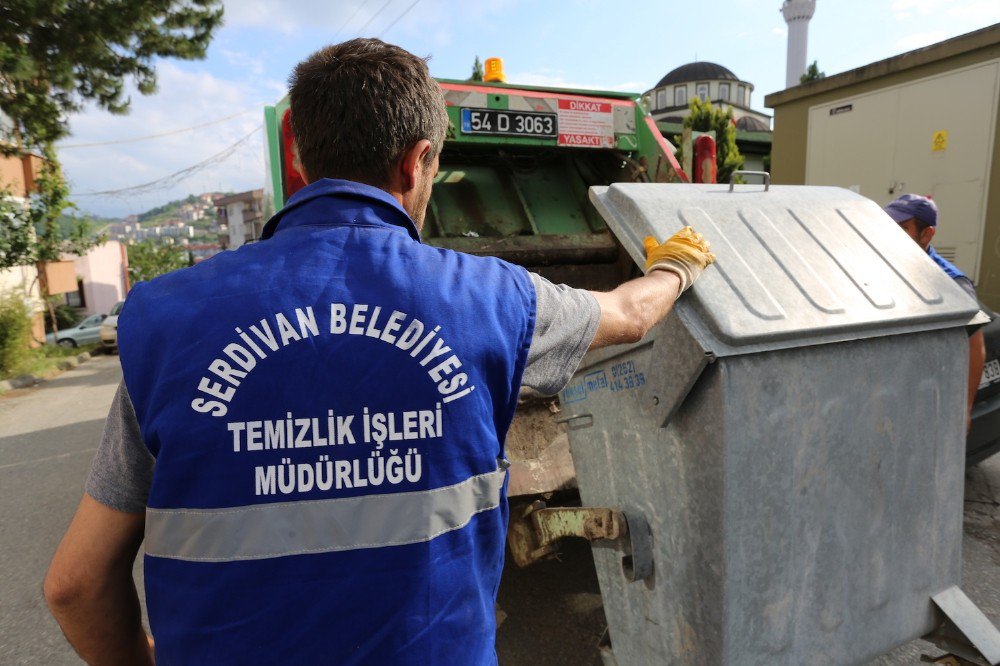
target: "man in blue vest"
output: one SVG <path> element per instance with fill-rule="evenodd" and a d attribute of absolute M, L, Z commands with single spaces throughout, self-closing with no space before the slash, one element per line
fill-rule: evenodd
<path fill-rule="evenodd" d="M 970 296 L 978 302 L 973 282 L 953 264 L 936 252 L 931 244 L 937 228 L 938 208 L 934 201 L 928 197 L 915 194 L 905 194 L 886 205 L 885 211 L 900 227 L 908 235 L 926 252 L 930 258 Z M 986 353 L 983 332 L 977 328 L 970 330 L 969 347 L 969 366 L 967 404 L 967 430 L 971 425 L 971 415 L 976 393 L 982 376 Z"/>
<path fill-rule="evenodd" d="M 587 349 L 641 339 L 714 259 L 701 237 L 688 227 L 664 243 L 647 241 L 647 274 L 605 294 L 560 287 L 509 263 L 421 245 L 420 232 L 448 122 L 441 93 L 421 58 L 375 39 L 358 39 L 323 49 L 298 65 L 289 84 L 298 169 L 307 183 L 266 226 L 263 241 L 134 287 L 118 321 L 123 378 L 81 504 L 53 560 L 44 586 L 48 603 L 72 645 L 87 662 L 151 663 L 154 645 L 143 629 L 131 569 L 143 539 L 147 608 L 159 663 L 495 664 L 494 602 L 501 574 L 507 513 L 504 441 L 522 384 L 551 395 L 566 385 Z"/>

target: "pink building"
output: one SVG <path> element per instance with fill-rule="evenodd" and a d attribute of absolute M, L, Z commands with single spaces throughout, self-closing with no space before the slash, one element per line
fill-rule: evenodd
<path fill-rule="evenodd" d="M 86 255 L 73 258 L 79 287 L 78 291 L 66 294 L 67 303 L 72 306 L 82 308 L 87 315 L 96 314 L 108 314 L 116 302 L 123 300 L 128 290 L 127 255 L 125 246 L 117 241 L 111 241 L 90 250 Z"/>

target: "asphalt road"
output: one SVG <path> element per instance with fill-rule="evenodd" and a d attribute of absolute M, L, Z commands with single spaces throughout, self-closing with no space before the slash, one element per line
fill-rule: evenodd
<path fill-rule="evenodd" d="M 106 413 L 121 375 L 117 358 L 102 356 L 34 389 L 16 391 L 0 396 L 0 502 L 0 615 L 0 664 L 80 664 L 45 608 L 40 586 L 49 560 L 78 503 Z M 498 598 L 500 625 L 497 648 L 501 664 L 566 665 L 600 665 L 597 649 L 606 627 L 589 546 L 570 543 L 559 558 L 524 570 L 508 565 Z M 966 488 L 963 588 L 995 624 L 1000 622 L 1000 455 L 970 470 Z M 919 663 L 919 654 L 939 654 L 932 646 L 916 640 L 873 663 L 881 666 Z M 141 558 L 137 559 L 136 574 L 141 591 Z"/>
<path fill-rule="evenodd" d="M 0 664 L 80 664 L 45 607 L 41 592 L 41 585 L 48 563 L 81 497 L 86 476 L 102 430 L 103 418 L 109 407 L 121 374 L 117 358 L 101 356 L 36 388 L 13 391 L 0 398 L 0 555 L 0 633 Z"/>

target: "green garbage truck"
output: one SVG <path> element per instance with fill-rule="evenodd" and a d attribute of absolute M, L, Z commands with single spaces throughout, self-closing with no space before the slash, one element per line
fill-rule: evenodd
<path fill-rule="evenodd" d="M 440 79 L 450 123 L 422 235 L 425 243 L 479 255 L 492 255 L 523 266 L 554 282 L 587 289 L 606 290 L 639 273 L 588 198 L 589 187 L 622 182 L 688 182 L 674 157 L 674 148 L 665 140 L 641 104 L 638 93 L 559 89 Z M 557 398 L 524 394 L 506 443 L 511 464 L 510 497 L 527 500 L 550 492 L 575 489 L 575 475 Z M 288 97 L 265 109 L 267 176 L 264 213 L 279 209 L 303 183 L 291 165 Z"/>

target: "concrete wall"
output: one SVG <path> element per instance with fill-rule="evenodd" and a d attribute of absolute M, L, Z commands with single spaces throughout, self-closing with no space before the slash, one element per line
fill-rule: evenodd
<path fill-rule="evenodd" d="M 16 294 L 27 299 L 37 309 L 41 310 L 41 303 L 38 284 L 36 279 L 37 273 L 35 266 L 21 266 L 12 268 L 0 270 L 0 297 Z"/>
<path fill-rule="evenodd" d="M 42 157 L 31 154 L 7 156 L 0 155 L 0 187 L 7 189 L 15 198 L 25 198 L 35 187 L 35 180 L 43 163 Z"/>
<path fill-rule="evenodd" d="M 127 282 L 127 261 L 124 246 L 115 240 L 92 249 L 84 257 L 65 257 L 72 260 L 77 277 L 82 281 L 86 315 L 109 313 L 114 304 L 125 297 Z M 13 294 L 24 298 L 34 313 L 35 335 L 36 340 L 44 340 L 44 303 L 41 299 L 35 266 L 22 266 L 0 271 L 0 298 Z"/>
<path fill-rule="evenodd" d="M 229 249 L 237 249 L 245 243 L 245 237 L 243 219 L 243 203 L 241 202 L 227 204 L 227 213 L 229 240 Z"/>
<path fill-rule="evenodd" d="M 851 188 L 882 206 L 907 191 L 932 196 L 942 212 L 933 247 L 975 281 L 979 274 L 985 215 L 987 178 L 991 170 L 993 139 L 1000 87 L 1000 59 L 860 95 L 851 96 L 810 108 L 805 183 Z"/>
<path fill-rule="evenodd" d="M 771 172 L 775 184 L 806 184 L 810 108 L 854 96 L 877 92 L 895 86 L 905 85 L 926 78 L 945 74 L 1000 58 L 1000 24 L 982 30 L 831 77 L 769 95 L 764 103 L 775 110 Z M 980 254 L 977 290 L 981 299 L 995 310 L 1000 310 L 1000 139 L 994 141 L 991 151 L 992 159 L 986 184 L 986 202 L 985 225 Z M 996 115 L 993 135 L 1000 138 L 1000 114 Z M 920 109 L 900 109 L 900 113 L 919 113 Z M 885 123 L 894 123 L 894 115 L 885 117 Z M 862 154 L 855 157 L 860 163 L 867 158 Z M 880 128 L 872 127 L 873 136 L 878 134 Z M 961 97 L 954 104 L 963 104 Z M 983 135 L 983 142 L 991 137 Z"/>
<path fill-rule="evenodd" d="M 0 187 L 7 188 L 15 197 L 24 197 L 27 192 L 22 161 L 20 157 L 16 156 L 0 156 Z"/>
<path fill-rule="evenodd" d="M 111 241 L 94 248 L 85 255 L 74 259 L 77 275 L 82 281 L 86 314 L 108 314 L 116 302 L 124 299 L 127 285 L 127 266 L 124 246 L 117 241 Z"/>

